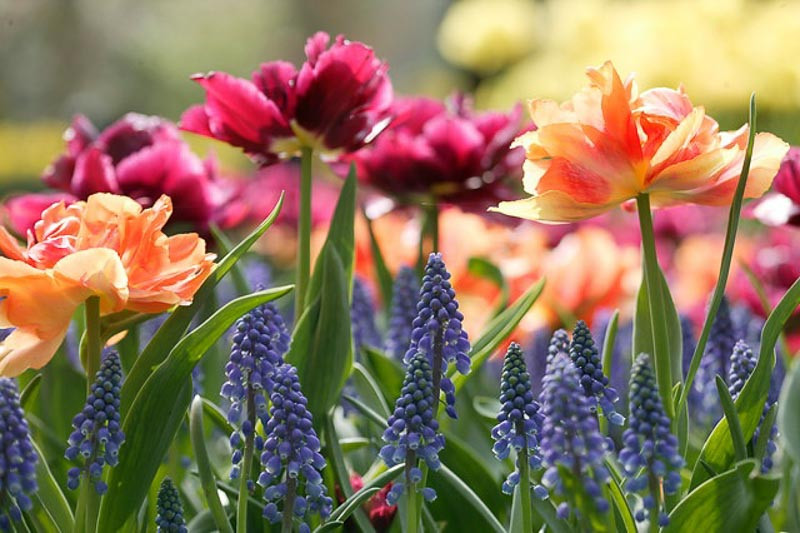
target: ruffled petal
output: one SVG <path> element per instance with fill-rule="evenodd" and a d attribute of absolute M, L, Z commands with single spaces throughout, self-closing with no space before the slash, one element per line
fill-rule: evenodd
<path fill-rule="evenodd" d="M 516 201 L 502 202 L 496 207 L 490 208 L 490 211 L 502 213 L 510 216 L 543 222 L 558 223 L 575 222 L 593 217 L 613 209 L 619 203 L 615 202 L 603 204 L 598 204 L 579 202 L 567 194 L 561 191 L 552 190 L 538 195 Z"/>
<path fill-rule="evenodd" d="M 67 333 L 67 326 L 54 335 L 44 338 L 24 329 L 15 329 L 0 345 L 0 376 L 9 377 L 14 377 L 31 368 L 36 369 L 41 368 L 50 361 L 58 349 Z"/>

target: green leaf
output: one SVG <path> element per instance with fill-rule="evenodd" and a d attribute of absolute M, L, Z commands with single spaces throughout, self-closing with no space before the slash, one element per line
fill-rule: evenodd
<path fill-rule="evenodd" d="M 472 404 L 474 409 L 477 413 L 485 418 L 492 420 L 496 420 L 498 414 L 502 408 L 502 405 L 497 398 L 478 395 L 473 397 Z"/>
<path fill-rule="evenodd" d="M 453 490 L 457 491 L 482 517 L 495 533 L 505 533 L 505 529 L 495 516 L 484 503 L 475 493 L 469 485 L 468 485 L 446 466 L 442 464 L 440 469 L 433 471 L 434 475 L 439 476 L 445 480 Z"/>
<path fill-rule="evenodd" d="M 372 221 L 367 215 L 366 210 L 362 207 L 362 213 L 366 223 L 370 240 L 370 247 L 372 255 L 372 263 L 375 269 L 384 309 L 388 310 L 390 309 L 393 292 L 393 280 L 390 272 L 386 265 L 380 246 L 374 233 Z"/>
<path fill-rule="evenodd" d="M 129 515 L 135 511 L 146 496 L 148 488 L 185 415 L 191 400 L 191 371 L 206 352 L 238 318 L 251 309 L 288 293 L 292 287 L 279 287 L 238 298 L 228 303 L 174 346 L 166 359 L 143 384 L 123 422 L 123 430 L 127 439 L 120 452 L 120 462 L 111 472 L 108 482 L 109 490 L 101 505 L 98 527 L 100 531 L 115 531 L 124 524 Z"/>
<path fill-rule="evenodd" d="M 26 409 L 38 391 L 41 384 L 42 374 L 37 372 L 30 380 L 20 394 L 20 406 L 24 409 Z"/>
<path fill-rule="evenodd" d="M 239 296 L 247 294 L 252 290 L 247 281 L 237 261 L 233 265 L 230 272 L 234 286 Z M 212 235 L 217 245 L 217 248 L 222 255 L 226 254 L 233 248 L 233 244 L 219 227 L 215 223 L 209 226 Z"/>
<path fill-rule="evenodd" d="M 337 403 L 343 386 L 351 371 L 353 360 L 353 349 L 349 316 L 353 262 L 355 197 L 356 190 L 355 173 L 351 166 L 350 175 L 342 188 L 326 241 L 318 258 L 309 284 L 306 309 L 296 324 L 291 345 L 285 360 L 297 368 L 302 388 L 307 398 L 309 409 L 318 423 L 326 416 L 330 408 Z"/>
<path fill-rule="evenodd" d="M 388 418 L 390 414 L 390 409 L 375 379 L 364 366 L 357 362 L 353 364 L 353 371 L 351 376 L 353 384 L 361 399 L 369 406 L 384 417 Z"/>
<path fill-rule="evenodd" d="M 469 355 L 472 362 L 471 372 L 467 375 L 458 374 L 454 367 L 450 373 L 450 376 L 457 392 L 460 390 L 471 376 L 475 375 L 485 362 L 508 335 L 510 335 L 535 302 L 541 293 L 544 286 L 545 280 L 541 279 L 527 290 L 515 303 L 492 320 L 487 326 L 484 332 L 473 344 Z"/>
<path fill-rule="evenodd" d="M 745 443 L 750 440 L 760 421 L 769 390 L 771 376 L 775 361 L 774 347 L 785 323 L 800 303 L 800 280 L 797 280 L 787 291 L 769 316 L 762 330 L 759 357 L 755 368 L 735 401 L 735 405 Z M 730 438 L 727 418 L 719 421 L 702 448 L 699 458 L 706 462 L 714 471 L 721 472 L 729 468 L 735 456 L 733 444 Z M 689 490 L 692 490 L 709 477 L 705 468 L 695 466 Z"/>
<path fill-rule="evenodd" d="M 69 504 L 58 483 L 54 478 L 47 461 L 41 450 L 35 442 L 31 441 L 35 451 L 39 459 L 36 465 L 36 474 L 38 489 L 33 498 L 34 504 L 33 517 L 38 515 L 37 508 L 43 509 L 47 516 L 61 532 L 68 533 L 74 531 L 74 518 Z"/>
<path fill-rule="evenodd" d="M 121 390 L 121 412 L 127 413 L 134 399 L 156 367 L 164 361 L 188 327 L 193 318 L 212 296 L 216 285 L 272 224 L 277 217 L 283 204 L 284 195 L 282 192 L 276 204 L 265 220 L 218 262 L 214 271 L 195 294 L 191 305 L 176 308 L 141 353 L 128 374 Z"/>
<path fill-rule="evenodd" d="M 349 403 L 363 415 L 383 429 L 387 428 L 387 422 L 385 417 L 378 413 L 368 406 L 358 398 L 345 394 L 342 395 L 342 399 Z"/>
<path fill-rule="evenodd" d="M 488 467 L 485 459 L 467 441 L 448 429 L 443 429 L 442 432 L 445 438 L 446 446 L 440 453 L 440 460 L 449 466 L 452 471 L 462 480 L 470 486 L 485 505 L 491 510 L 498 513 L 507 507 L 507 497 L 499 490 L 500 480 Z"/>
<path fill-rule="evenodd" d="M 619 310 L 615 309 L 609 320 L 604 336 L 604 342 L 602 350 L 602 362 L 604 375 L 610 379 L 611 375 L 614 348 L 618 329 Z"/>
<path fill-rule="evenodd" d="M 686 377 L 684 387 L 676 411 L 680 411 L 686 408 L 689 393 L 692 389 L 694 379 L 699 367 L 708 339 L 713 321 L 719 309 L 728 279 L 745 190 L 751 162 L 755 137 L 757 112 L 756 111 L 755 96 L 753 92 L 750 99 L 749 112 L 749 135 L 741 172 L 730 207 L 724 245 L 719 274 L 704 321 L 702 329 L 696 345 Z M 773 341 L 770 350 L 775 346 Z M 694 478 L 691 486 L 695 486 Z"/>
<path fill-rule="evenodd" d="M 343 453 L 347 453 L 369 447 L 371 443 L 370 439 L 359 437 L 353 437 L 349 438 L 344 438 L 340 439 L 339 443 L 341 450 L 342 448 Z"/>
<path fill-rule="evenodd" d="M 203 421 L 203 399 L 199 396 L 195 396 L 190 408 L 190 430 L 192 445 L 203 492 L 209 509 L 219 530 L 225 533 L 233 533 L 233 531 L 217 491 L 216 482 L 206 448 Z"/>
<path fill-rule="evenodd" d="M 384 397 L 387 402 L 392 402 L 398 397 L 401 390 L 404 377 L 404 371 L 399 361 L 391 358 L 384 353 L 368 346 L 362 347 L 363 363 L 375 377 Z"/>
<path fill-rule="evenodd" d="M 315 529 L 314 532 L 317 533 L 325 533 L 330 531 L 334 531 L 343 526 L 345 522 L 341 521 L 329 521 Z"/>
<path fill-rule="evenodd" d="M 218 406 L 206 398 L 202 398 L 202 403 L 204 412 L 214 424 L 221 431 L 226 435 L 232 434 L 236 429 L 229 423 L 225 414 Z"/>
<path fill-rule="evenodd" d="M 536 513 L 553 533 L 571 533 L 574 531 L 569 522 L 565 520 L 558 518 L 555 507 L 550 499 L 542 500 L 533 496 L 532 501 L 532 505 Z"/>
<path fill-rule="evenodd" d="M 779 436 L 785 450 L 796 464 L 800 464 L 800 410 L 798 406 L 800 402 L 800 364 L 794 362 L 787 375 L 781 393 L 779 402 L 778 415 Z M 769 435 L 769 430 L 760 431 L 760 435 Z"/>
<path fill-rule="evenodd" d="M 329 460 L 335 476 L 339 483 L 339 486 L 346 499 L 352 498 L 354 493 L 350 484 L 349 476 L 342 451 L 339 446 L 339 442 L 334 423 L 332 413 L 324 417 L 324 430 L 325 438 L 326 456 Z M 354 517 L 361 530 L 366 533 L 376 533 L 363 510 L 356 506 L 354 509 L 355 513 Z M 362 487 L 362 491 L 366 487 Z"/>
<path fill-rule="evenodd" d="M 724 381 L 720 375 L 715 376 L 716 386 L 726 420 L 727 420 L 734 449 L 736 461 L 741 461 L 747 458 L 747 453 L 746 442 L 742 434 L 741 425 L 737 416 L 733 400 Z"/>
<path fill-rule="evenodd" d="M 678 504 L 670 514 L 670 524 L 662 530 L 666 533 L 686 531 L 753 531 L 762 515 L 769 507 L 777 493 L 780 483 L 777 478 L 759 475 L 756 461 L 751 459 L 736 464 L 734 468 L 710 479 L 701 484 Z"/>
<path fill-rule="evenodd" d="M 615 474 L 615 468 L 609 468 L 611 474 L 607 487 L 611 496 L 610 500 L 618 515 L 622 519 L 625 533 L 637 533 L 636 523 L 631 509 L 619 483 L 619 480 Z M 606 459 L 606 464 L 610 466 L 610 462 Z"/>
<path fill-rule="evenodd" d="M 478 257 L 469 257 L 467 269 L 469 273 L 477 277 L 483 278 L 488 280 L 495 284 L 501 291 L 501 296 L 496 311 L 491 314 L 495 317 L 507 307 L 509 299 L 509 288 L 500 268 L 486 258 Z"/>

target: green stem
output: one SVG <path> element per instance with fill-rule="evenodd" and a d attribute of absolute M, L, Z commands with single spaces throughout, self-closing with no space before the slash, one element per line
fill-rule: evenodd
<path fill-rule="evenodd" d="M 653 533 L 657 533 L 660 529 L 659 523 L 659 516 L 661 505 L 661 493 L 659 480 L 651 473 L 649 476 L 648 482 L 651 495 L 655 502 L 655 507 L 650 510 L 649 531 Z M 652 464 L 648 468 L 652 473 Z"/>
<path fill-rule="evenodd" d="M 237 533 L 247 533 L 247 512 L 249 491 L 248 486 L 252 468 L 254 449 L 255 423 L 254 393 L 252 388 L 248 386 L 247 391 L 247 418 L 250 422 L 252 430 L 245 438 L 244 454 L 242 460 L 242 467 L 240 471 L 240 480 L 237 511 L 237 520 L 236 529 Z"/>
<path fill-rule="evenodd" d="M 674 405 L 671 397 L 672 383 L 670 353 L 666 325 L 666 317 L 662 316 L 664 308 L 660 279 L 660 272 L 656 252 L 652 218 L 650 207 L 649 195 L 644 193 L 638 195 L 636 201 L 642 239 L 642 246 L 644 258 L 643 271 L 648 297 L 650 320 L 654 351 L 653 357 L 659 391 L 667 415 L 672 419 L 674 418 Z"/>
<path fill-rule="evenodd" d="M 439 238 L 439 208 L 435 198 L 427 208 L 427 215 L 429 222 L 429 227 L 432 243 L 432 251 L 436 252 L 440 251 Z"/>
<path fill-rule="evenodd" d="M 519 465 L 520 479 L 519 483 L 520 499 L 520 504 L 522 508 L 522 513 L 523 531 L 530 532 L 534 531 L 532 520 L 530 473 L 529 459 L 527 446 L 524 446 L 519 450 L 517 460 Z M 517 421 L 517 435 L 524 435 L 524 429 L 522 421 Z"/>
<path fill-rule="evenodd" d="M 420 494 L 417 493 L 417 484 L 412 482 L 410 473 L 412 468 L 416 466 L 417 462 L 415 452 L 409 451 L 406 458 L 405 474 L 406 480 L 407 508 L 407 514 L 406 533 L 417 533 L 420 521 L 420 512 L 422 505 Z M 420 483 L 424 488 L 424 479 Z"/>
<path fill-rule="evenodd" d="M 100 301 L 98 296 L 92 296 L 85 301 L 85 336 L 82 343 L 82 361 L 86 372 L 87 394 L 90 394 L 95 374 L 99 371 L 102 346 L 100 316 Z M 82 473 L 83 478 L 78 505 L 82 520 L 76 520 L 76 529 L 89 533 L 94 533 L 96 530 L 100 496 L 97 493 L 89 478 L 88 468 Z"/>
<path fill-rule="evenodd" d="M 293 523 L 294 505 L 296 496 L 297 482 L 296 478 L 293 478 L 287 475 L 286 487 L 287 485 L 287 491 L 284 503 L 281 533 L 292 533 L 293 529 Z"/>
<path fill-rule="evenodd" d="M 312 147 L 303 147 L 301 153 L 301 168 L 300 203 L 298 229 L 297 274 L 295 293 L 295 324 L 297 323 L 304 310 L 310 272 L 311 209 L 312 185 L 312 171 L 313 151 Z"/>

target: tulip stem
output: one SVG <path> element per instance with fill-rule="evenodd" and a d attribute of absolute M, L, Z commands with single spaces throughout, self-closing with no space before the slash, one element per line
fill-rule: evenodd
<path fill-rule="evenodd" d="M 664 315 L 664 303 L 660 280 L 661 274 L 659 268 L 655 245 L 655 241 L 649 195 L 644 193 L 638 195 L 636 201 L 642 239 L 642 246 L 644 259 L 643 270 L 643 275 L 648 297 L 651 332 L 653 345 L 655 368 L 658 387 L 666 413 L 670 419 L 674 419 L 674 405 L 671 397 L 672 389 L 672 370 L 671 356 L 669 348 L 666 319 Z"/>
<path fill-rule="evenodd" d="M 299 207 L 297 266 L 297 277 L 295 297 L 295 323 L 296 325 L 304 310 L 307 290 L 310 274 L 311 211 L 313 148 L 304 146 L 301 151 L 301 175 Z"/>

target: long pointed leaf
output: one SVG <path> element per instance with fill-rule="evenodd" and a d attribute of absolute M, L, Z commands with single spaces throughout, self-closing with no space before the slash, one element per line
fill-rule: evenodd
<path fill-rule="evenodd" d="M 505 529 L 495 516 L 469 486 L 454 473 L 446 465 L 441 465 L 441 467 L 433 473 L 442 477 L 451 487 L 462 495 L 466 501 L 470 503 L 475 510 L 481 515 L 496 533 L 505 533 Z"/>
<path fill-rule="evenodd" d="M 48 463 L 41 450 L 36 443 L 32 441 L 34 449 L 39 458 L 36 467 L 36 476 L 38 484 L 38 490 L 34 501 L 35 505 L 41 505 L 60 531 L 64 533 L 68 533 L 74 531 L 74 518 L 68 502 L 49 468 Z"/>
<path fill-rule="evenodd" d="M 292 287 L 280 287 L 238 298 L 228 303 L 178 343 L 142 386 L 123 422 L 123 430 L 128 440 L 121 449 L 119 463 L 112 471 L 108 482 L 109 490 L 101 505 L 98 527 L 100 531 L 116 531 L 138 507 L 145 497 L 151 482 L 188 409 L 191 399 L 191 371 L 206 352 L 238 318 L 251 309 L 288 293 Z"/>
<path fill-rule="evenodd" d="M 233 266 L 272 224 L 279 214 L 283 203 L 284 193 L 281 193 L 276 205 L 266 219 L 243 240 L 219 261 L 214 271 L 196 293 L 191 305 L 177 308 L 158 330 L 151 341 L 144 349 L 126 377 L 125 383 L 121 390 L 121 412 L 127 412 L 136 395 L 156 367 L 166 359 L 171 349 L 185 332 L 194 317 L 212 295 L 214 288 Z"/>

